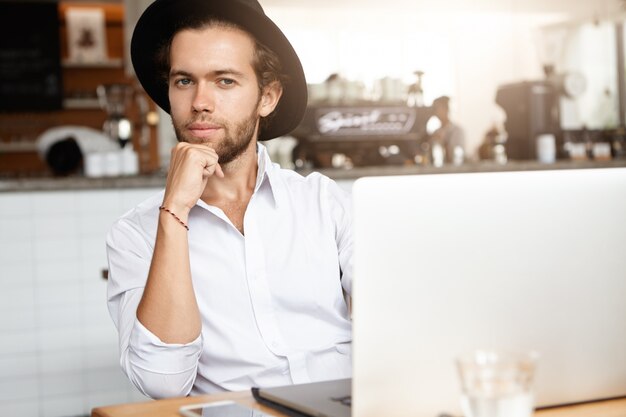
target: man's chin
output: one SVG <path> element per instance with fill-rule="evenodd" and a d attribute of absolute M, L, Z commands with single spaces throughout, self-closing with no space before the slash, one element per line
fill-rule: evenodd
<path fill-rule="evenodd" d="M 215 140 L 211 138 L 207 138 L 197 137 L 189 135 L 177 135 L 177 140 L 180 142 L 185 142 L 191 144 L 202 144 L 207 145 L 213 148 L 215 148 Z"/>

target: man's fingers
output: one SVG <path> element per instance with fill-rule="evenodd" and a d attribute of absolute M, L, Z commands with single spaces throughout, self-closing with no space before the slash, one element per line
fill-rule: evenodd
<path fill-rule="evenodd" d="M 215 170 L 215 175 L 220 178 L 224 178 L 224 176 L 225 176 L 221 167 L 219 163 L 216 163 Z"/>
<path fill-rule="evenodd" d="M 217 153 L 211 146 L 207 144 L 207 149 L 208 147 L 209 154 L 214 155 L 216 159 L 216 160 L 213 164 L 213 161 L 209 161 L 209 162 L 205 168 L 206 173 L 208 168 L 213 168 L 207 173 L 210 175 L 215 175 L 220 178 L 224 178 L 224 174 L 222 169 L 217 159 L 218 157 Z"/>
<path fill-rule="evenodd" d="M 206 177 L 214 175 L 220 178 L 224 178 L 224 174 L 219 163 L 215 162 L 216 163 L 211 163 L 207 164 L 204 168 L 204 176 Z"/>
<path fill-rule="evenodd" d="M 193 161 L 202 165 L 203 171 L 203 177 L 207 178 L 208 177 L 214 175 L 220 178 L 224 178 L 224 173 L 220 165 L 219 165 L 217 152 L 210 146 L 205 144 L 192 144 L 181 142 L 174 149 L 172 155 L 172 159 L 177 161 L 182 166 L 186 165 L 189 162 Z"/>

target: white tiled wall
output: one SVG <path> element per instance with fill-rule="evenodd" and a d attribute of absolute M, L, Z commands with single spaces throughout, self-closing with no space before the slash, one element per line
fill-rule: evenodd
<path fill-rule="evenodd" d="M 127 380 L 118 365 L 117 335 L 106 306 L 106 281 L 101 278 L 101 270 L 106 268 L 105 239 L 106 232 L 113 221 L 131 207 L 158 191 L 154 189 L 127 189 L 123 190 L 0 193 L 0 416 L 41 417 L 63 417 L 87 415 L 94 406 L 146 400 Z"/>

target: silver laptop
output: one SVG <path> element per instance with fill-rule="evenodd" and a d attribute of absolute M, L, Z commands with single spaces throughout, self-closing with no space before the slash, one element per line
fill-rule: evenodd
<path fill-rule="evenodd" d="M 435 416 L 443 412 L 459 414 L 459 388 L 453 357 L 469 350 L 486 347 L 520 351 L 536 350 L 541 353 L 536 382 L 537 406 L 549 406 L 626 395 L 626 169 L 485 173 L 360 179 L 354 186 L 355 238 L 353 415 L 361 417 L 387 415 L 400 416 Z"/>
<path fill-rule="evenodd" d="M 252 391 L 255 398 L 261 402 L 294 417 L 351 417 L 351 379 L 336 380 L 268 388 L 253 388 Z"/>
<path fill-rule="evenodd" d="M 600 169 L 403 176 L 361 178 L 354 186 L 355 277 L 353 298 L 354 342 L 353 351 L 352 416 L 434 417 L 446 413 L 460 416 L 459 385 L 453 360 L 458 354 L 482 347 L 520 351 L 535 350 L 541 353 L 536 380 L 536 403 L 541 407 L 626 396 L 626 168 Z M 316 397 L 319 387 L 297 395 L 317 404 L 325 403 L 324 396 Z M 289 398 L 289 390 L 280 394 Z"/>

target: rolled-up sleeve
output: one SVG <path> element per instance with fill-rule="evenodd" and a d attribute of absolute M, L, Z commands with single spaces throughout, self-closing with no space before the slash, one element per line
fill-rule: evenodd
<path fill-rule="evenodd" d="M 140 218 L 133 218 L 131 213 L 114 224 L 107 237 L 107 252 L 109 268 L 109 277 L 107 293 L 109 311 L 119 335 L 120 363 L 123 370 L 133 384 L 145 395 L 152 398 L 162 398 L 188 395 L 192 388 L 197 374 L 197 370 L 202 348 L 202 335 L 189 344 L 168 344 L 163 342 L 140 323 L 136 315 L 137 309 L 146 283 L 153 251 L 154 237 L 142 231 Z"/>

